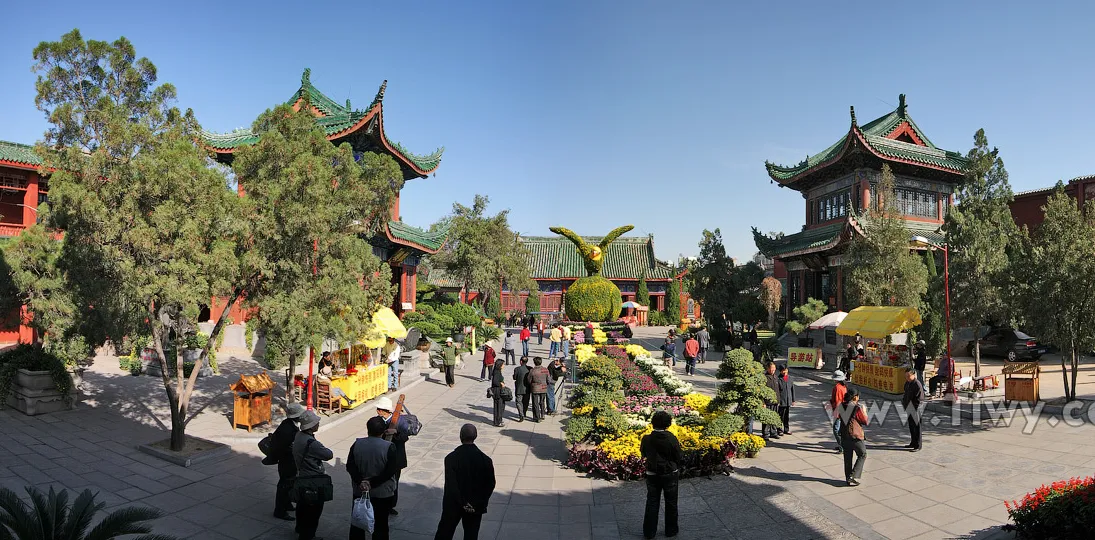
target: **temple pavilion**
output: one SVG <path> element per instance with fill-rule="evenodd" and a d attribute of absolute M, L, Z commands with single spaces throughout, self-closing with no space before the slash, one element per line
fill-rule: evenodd
<path fill-rule="evenodd" d="M 363 109 L 355 109 L 348 98 L 343 105 L 336 102 L 313 86 L 310 79 L 311 69 L 305 69 L 301 78 L 301 85 L 286 102 L 298 110 L 306 104 L 333 144 L 338 145 L 348 141 L 356 154 L 371 152 L 387 154 L 399 164 L 405 180 L 426 178 L 438 169 L 444 148 L 440 148 L 429 154 L 421 155 L 412 153 L 399 143 L 390 139 L 384 129 L 383 100 L 388 82 L 384 80 L 371 102 Z M 391 266 L 392 282 L 399 289 L 391 308 L 398 314 L 414 310 L 417 285 L 417 268 L 424 255 L 436 253 L 445 242 L 447 230 L 432 232 L 403 223 L 400 216 L 400 199 L 398 193 L 390 211 L 390 218 L 381 231 L 370 238 L 374 254 Z M 230 163 L 234 152 L 242 146 L 256 142 L 260 138 L 248 128 L 225 133 L 203 133 L 202 142 L 215 153 L 219 162 Z M 215 320 L 223 307 L 215 305 L 210 315 Z M 232 313 L 234 321 L 242 321 L 242 314 Z"/>
<path fill-rule="evenodd" d="M 774 238 L 753 229 L 755 243 L 761 252 L 785 267 L 784 289 L 786 296 L 784 307 L 787 314 L 810 298 L 823 299 L 832 309 L 845 310 L 852 308 L 845 295 L 842 255 L 853 235 L 863 235 L 867 211 L 873 203 L 883 164 L 888 164 L 894 173 L 896 205 L 912 238 L 919 236 L 937 244 L 945 241 L 940 230 L 956 186 L 962 180 L 967 161 L 962 154 L 935 146 L 908 114 L 906 99 L 902 93 L 897 109 L 860 126 L 852 106 L 848 131 L 832 145 L 794 165 L 786 166 L 765 162 L 768 177 L 782 188 L 789 188 L 799 192 L 805 201 L 805 223 L 801 231 Z M 926 248 L 911 242 L 910 248 Z"/>
<path fill-rule="evenodd" d="M 306 102 L 333 144 L 349 143 L 357 153 L 372 151 L 389 155 L 400 165 L 405 180 L 425 178 L 437 170 L 443 153 L 443 147 L 424 155 L 414 154 L 387 136 L 384 127 L 383 102 L 387 81 L 383 82 L 370 103 L 363 109 L 354 109 L 348 99 L 344 104 L 339 104 L 315 88 L 310 81 L 310 70 L 305 69 L 299 87 L 286 102 L 299 109 Z M 30 145 L 0 141 L 0 247 L 37 221 L 37 206 L 48 199 L 48 177 L 37 174 L 41 161 Z M 447 231 L 431 232 L 403 223 L 400 218 L 398 194 L 390 211 L 390 218 L 382 230 L 369 238 L 375 254 L 391 266 L 393 283 L 399 287 L 392 306 L 397 314 L 414 309 L 417 283 L 417 266 L 424 255 L 437 252 L 445 242 Z M 247 129 L 225 133 L 204 133 L 201 142 L 215 154 L 217 161 L 230 164 L 234 152 L 240 147 L 258 141 L 258 136 Z M 29 342 L 34 340 L 32 329 L 23 323 L 29 315 L 24 307 L 9 313 L 0 313 L 0 344 L 18 341 Z M 214 300 L 207 315 L 215 319 L 223 311 L 224 305 Z M 231 314 L 234 321 L 241 322 L 247 317 L 236 304 Z"/>

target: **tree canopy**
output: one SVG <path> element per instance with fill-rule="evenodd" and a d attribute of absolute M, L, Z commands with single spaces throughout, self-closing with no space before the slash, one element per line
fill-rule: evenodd
<path fill-rule="evenodd" d="M 476 195 L 471 207 L 454 202 L 452 214 L 440 225 L 449 227 L 449 240 L 441 251 L 434 255 L 432 263 L 442 268 L 456 279 L 463 282 L 469 291 L 478 291 L 485 307 L 503 282 L 511 291 L 533 290 L 536 286 L 531 277 L 528 252 L 511 229 L 508 222 L 508 210 L 503 210 L 492 216 L 487 214 L 489 199 L 486 195 Z"/>
<path fill-rule="evenodd" d="M 845 280 L 853 305 L 905 306 L 920 308 L 922 296 L 928 291 L 928 271 L 918 256 L 910 252 L 910 234 L 896 205 L 894 176 L 888 164 L 883 164 L 880 180 L 875 188 L 876 194 L 865 219 L 864 234 L 855 236 L 845 255 L 845 267 L 850 269 Z"/>
<path fill-rule="evenodd" d="M 957 204 L 950 209 L 946 218 L 945 229 L 950 255 L 951 297 L 954 318 L 976 328 L 986 322 L 1005 322 L 1011 315 L 1009 303 L 1001 285 L 1006 282 L 1009 265 L 1009 249 L 1014 247 L 1017 235 L 1017 228 L 1010 213 L 1009 204 L 1013 198 L 1007 172 L 996 148 L 990 149 L 985 133 L 982 128 L 974 135 L 974 147 L 967 153 L 968 165 L 966 175 L 956 191 Z M 980 349 L 979 340 L 975 340 L 975 376 L 980 376 Z"/>
<path fill-rule="evenodd" d="M 1061 350 L 1062 373 L 1066 399 L 1075 399 L 1080 355 L 1095 348 L 1095 267 L 1095 202 L 1089 201 L 1082 212 L 1075 199 L 1066 194 L 1063 184 L 1059 183 L 1044 207 L 1045 219 L 1027 240 L 1025 234 L 1021 256 L 1014 259 L 1013 270 L 1016 279 L 1019 304 L 1026 316 L 1026 328 L 1046 342 L 1058 345 Z"/>
<path fill-rule="evenodd" d="M 712 336 L 718 343 L 728 343 L 727 334 L 728 323 L 735 321 L 755 322 L 766 317 L 766 312 L 759 299 L 761 283 L 764 277 L 764 270 L 753 260 L 739 267 L 734 265 L 734 260 L 726 254 L 720 229 L 704 230 L 699 246 L 700 250 L 696 266 L 692 273 L 692 296 L 702 303 L 705 317 L 711 329 Z"/>

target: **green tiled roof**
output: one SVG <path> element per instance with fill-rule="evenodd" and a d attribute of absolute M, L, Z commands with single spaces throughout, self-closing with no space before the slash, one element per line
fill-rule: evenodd
<path fill-rule="evenodd" d="M 652 237 L 620 237 L 610 244 L 605 252 L 602 276 L 608 279 L 637 279 L 645 272 L 648 280 L 673 278 L 675 274 L 673 270 L 655 259 Z M 524 237 L 520 239 L 530 253 L 530 264 L 533 279 L 581 278 L 587 276 L 583 261 L 574 244 L 566 238 L 558 237 Z M 587 243 L 598 244 L 603 237 L 582 237 Z"/>
<path fill-rule="evenodd" d="M 441 268 L 430 268 L 426 276 L 426 280 L 430 284 L 440 288 L 448 288 L 461 289 L 464 285 L 463 281 L 447 273 Z"/>
<path fill-rule="evenodd" d="M 854 108 L 851 113 L 852 125 L 848 133 L 826 149 L 792 166 L 781 166 L 769 162 L 765 163 L 768 174 L 775 180 L 782 184 L 786 184 L 803 175 L 818 169 L 841 156 L 847 146 L 854 146 L 858 141 L 862 141 L 869 151 L 881 157 L 915 162 L 960 173 L 964 171 L 967 161 L 962 154 L 937 148 L 926 136 L 907 113 L 904 95 L 900 95 L 898 108 L 860 127 L 856 124 Z M 906 122 L 925 146 L 887 138 Z"/>
<path fill-rule="evenodd" d="M 0 161 L 7 161 L 30 166 L 37 166 L 41 165 L 41 160 L 34 151 L 33 146 L 10 142 L 0 141 Z"/>
<path fill-rule="evenodd" d="M 432 232 L 408 225 L 400 221 L 390 220 L 387 227 L 390 237 L 398 241 L 411 243 L 425 248 L 431 252 L 436 252 L 444 245 L 449 231 L 447 228 Z"/>
<path fill-rule="evenodd" d="M 384 81 L 368 107 L 362 110 L 353 109 L 349 100 L 343 105 L 336 102 L 314 87 L 310 81 L 310 70 L 306 69 L 302 77 L 301 87 L 294 93 L 287 103 L 291 105 L 304 97 L 321 115 L 316 118 L 316 123 L 324 129 L 326 135 L 331 138 L 339 138 L 356 125 L 374 115 L 382 115 L 382 103 L 387 81 Z M 400 144 L 388 138 L 387 134 L 383 132 L 382 122 L 378 122 L 380 135 L 385 146 L 389 147 L 395 157 L 414 169 L 415 176 L 423 176 L 435 170 L 439 165 L 444 150 L 443 146 L 430 154 L 422 155 L 412 153 Z M 202 139 L 210 147 L 219 151 L 230 151 L 242 145 L 253 144 L 260 138 L 249 129 L 242 128 L 231 132 L 223 133 L 202 132 Z"/>
<path fill-rule="evenodd" d="M 939 224 L 919 221 L 905 220 L 904 225 L 909 232 L 910 242 L 912 237 L 917 236 L 923 237 L 933 244 L 940 245 L 944 244 L 946 241 L 945 235 Z M 869 224 L 871 218 L 867 215 L 860 215 L 854 212 L 850 216 L 850 221 L 860 232 L 864 231 Z"/>
<path fill-rule="evenodd" d="M 756 246 L 765 255 L 773 258 L 799 255 L 829 249 L 837 244 L 848 221 L 842 221 L 820 227 L 806 230 L 778 238 L 771 238 L 758 231 L 755 227 L 752 229 Z"/>

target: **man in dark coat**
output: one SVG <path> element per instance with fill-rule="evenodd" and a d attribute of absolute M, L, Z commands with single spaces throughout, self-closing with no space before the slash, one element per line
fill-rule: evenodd
<path fill-rule="evenodd" d="M 780 390 L 778 380 L 776 373 L 776 367 L 775 363 L 769 362 L 766 366 L 766 384 L 774 393 L 777 399 L 776 403 L 766 404 L 766 407 L 773 411 L 778 411 L 778 398 L 780 394 Z M 762 434 L 765 439 L 772 438 L 780 438 L 777 425 L 764 424 L 762 430 Z"/>
<path fill-rule="evenodd" d="M 664 411 L 658 411 L 653 415 L 652 422 L 653 431 L 643 437 L 640 443 L 640 452 L 645 464 L 645 476 L 648 490 L 643 525 L 644 538 L 653 539 L 656 534 L 659 510 L 659 504 L 664 492 L 665 506 L 665 533 L 667 537 L 674 537 L 678 532 L 678 495 L 679 469 L 683 459 L 683 453 L 679 441 L 668 429 L 673 423 L 672 415 Z"/>
<path fill-rule="evenodd" d="M 780 365 L 777 380 L 779 387 L 778 400 L 778 410 L 782 423 L 782 434 L 790 435 L 789 420 L 790 409 L 795 401 L 794 385 L 792 380 L 790 379 L 787 366 Z"/>
<path fill-rule="evenodd" d="M 904 388 L 902 399 L 902 405 L 905 409 L 908 420 L 908 425 L 911 437 L 911 443 L 905 446 L 915 452 L 920 450 L 922 446 L 921 421 L 919 408 L 925 397 L 923 386 L 917 378 L 916 370 L 912 369 L 906 370 L 906 381 Z"/>
<path fill-rule="evenodd" d="M 406 446 L 410 436 L 410 426 L 406 418 L 401 415 L 394 426 L 391 423 L 394 407 L 390 398 L 384 396 L 378 399 L 376 407 L 378 416 L 384 419 L 386 423 L 386 431 L 383 437 L 394 445 L 396 449 L 398 471 L 394 477 L 396 482 L 390 515 L 399 515 L 395 508 L 398 501 L 398 490 L 401 470 L 408 466 Z"/>
<path fill-rule="evenodd" d="M 546 401 L 550 376 L 548 369 L 542 366 L 543 360 L 539 357 L 533 357 L 534 366 L 528 373 L 527 378 L 530 391 L 532 395 L 532 399 L 534 418 L 534 422 L 540 422 L 545 418 L 547 405 Z"/>
<path fill-rule="evenodd" d="M 292 444 L 299 429 L 297 425 L 298 418 L 306 411 L 303 406 L 297 403 L 292 403 L 287 408 L 287 418 L 282 421 L 272 436 L 272 444 L 270 457 L 277 460 L 279 479 L 276 490 L 274 517 L 292 522 L 294 518 L 287 513 L 295 509 L 289 499 L 289 493 L 293 480 L 298 472 L 292 453 Z"/>
<path fill-rule="evenodd" d="M 514 400 L 518 415 L 518 422 L 524 422 L 530 404 L 531 394 L 528 389 L 527 376 L 530 370 L 527 365 L 528 361 L 528 357 L 521 357 L 519 366 L 514 369 L 513 379 L 514 381 L 514 387 L 513 391 L 515 395 Z"/>
<path fill-rule="evenodd" d="M 394 501 L 396 483 L 395 476 L 398 471 L 398 455 L 395 445 L 383 438 L 387 428 L 387 424 L 383 417 L 377 416 L 367 420 L 366 427 L 368 436 L 356 439 L 352 445 L 346 460 L 346 469 L 351 478 L 353 498 L 358 499 L 367 490 L 374 509 L 375 525 L 371 538 L 377 540 L 390 540 L 389 518 Z M 350 526 L 349 540 L 365 540 L 367 533 L 364 529 Z"/>
<path fill-rule="evenodd" d="M 460 430 L 461 445 L 447 455 L 444 461 L 445 469 L 445 481 L 441 516 L 435 536 L 435 540 L 452 540 L 458 523 L 463 525 L 464 540 L 477 540 L 482 518 L 487 511 L 488 503 L 496 484 L 495 475 L 492 459 L 480 450 L 474 443 L 477 436 L 476 426 L 466 423 Z"/>

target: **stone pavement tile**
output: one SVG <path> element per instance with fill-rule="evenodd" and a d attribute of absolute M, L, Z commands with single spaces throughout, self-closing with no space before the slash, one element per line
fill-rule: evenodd
<path fill-rule="evenodd" d="M 507 455 L 518 455 L 525 456 L 528 452 L 528 446 L 524 444 L 520 444 L 504 445 L 500 444 L 491 452 L 488 454 L 492 456 Z"/>
<path fill-rule="evenodd" d="M 943 484 L 938 484 L 933 486 L 915 491 L 920 495 L 938 502 L 946 502 L 970 493 L 963 489 Z"/>
<path fill-rule="evenodd" d="M 566 505 L 559 508 L 560 524 L 574 523 L 579 524 L 589 524 L 594 518 L 599 521 L 607 518 L 601 515 L 593 516 L 591 510 L 591 505 Z M 611 516 L 614 518 L 614 514 Z"/>
<path fill-rule="evenodd" d="M 257 538 L 265 538 L 264 534 L 271 529 L 274 528 L 274 524 L 249 517 L 241 515 L 235 515 L 222 520 L 215 528 L 216 532 L 233 539 L 242 540 L 249 540 Z M 279 524 L 284 523 L 278 519 Z"/>
<path fill-rule="evenodd" d="M 556 490 L 559 496 L 559 503 L 561 507 L 586 505 L 591 506 L 594 504 L 593 494 L 586 490 L 582 490 L 576 491 L 563 489 L 561 490 Z"/>
<path fill-rule="evenodd" d="M 904 515 L 900 515 L 887 520 L 874 523 L 872 526 L 875 531 L 892 540 L 904 540 L 924 533 L 933 528 L 928 525 Z"/>
<path fill-rule="evenodd" d="M 552 465 L 545 465 L 529 464 L 521 467 L 519 475 L 523 478 L 552 478 L 555 476 L 555 472 L 559 467 Z"/>
<path fill-rule="evenodd" d="M 1000 526 L 1003 524 L 977 515 L 971 515 L 957 521 L 938 527 L 949 533 L 956 535 L 967 535 L 974 531 L 980 531 Z"/>
<path fill-rule="evenodd" d="M 567 476 L 558 475 L 553 477 L 552 488 L 557 491 L 579 491 L 592 494 L 593 484 L 589 478 L 575 477 L 573 475 Z"/>
<path fill-rule="evenodd" d="M 867 523 L 875 523 L 889 519 L 891 519 L 895 516 L 895 512 L 891 508 L 879 503 L 871 503 L 864 505 L 843 507 L 847 512 Z"/>
<path fill-rule="evenodd" d="M 108 491 L 119 491 L 130 488 L 131 484 L 118 477 L 100 472 L 93 472 L 82 476 L 84 483 L 89 483 Z"/>
<path fill-rule="evenodd" d="M 151 494 L 145 491 L 135 487 L 132 487 L 121 491 L 115 492 L 116 495 L 130 501 L 138 500 L 142 500 L 150 496 Z"/>
<path fill-rule="evenodd" d="M 730 530 L 747 529 L 757 527 L 765 527 L 773 525 L 776 521 L 767 513 L 762 511 L 759 507 L 753 506 L 746 506 L 734 507 L 732 511 L 720 505 L 708 503 L 714 511 L 715 516 L 722 525 Z M 641 512 L 638 514 L 641 522 Z"/>
<path fill-rule="evenodd" d="M 120 479 L 134 486 L 142 489 L 151 493 L 157 494 L 166 492 L 172 489 L 171 487 L 157 481 L 149 479 L 148 478 L 138 474 L 131 474 Z"/>
<path fill-rule="evenodd" d="M 873 500 L 880 501 L 902 495 L 909 492 L 891 484 L 876 481 L 865 472 L 864 477 L 861 481 L 863 483 L 857 489 Z"/>
<path fill-rule="evenodd" d="M 47 459 L 54 459 L 66 456 L 62 452 L 48 445 L 42 444 L 38 444 L 36 445 L 30 445 L 26 447 L 31 453 Z"/>
<path fill-rule="evenodd" d="M 514 487 L 515 490 L 526 491 L 547 492 L 551 491 L 554 480 L 552 476 L 542 477 L 527 477 L 523 475 L 517 477 Z"/>
<path fill-rule="evenodd" d="M 908 514 L 935 505 L 936 501 L 921 496 L 914 493 L 907 493 L 891 498 L 882 500 L 881 503 L 903 514 Z"/>
<path fill-rule="evenodd" d="M 924 533 L 911 538 L 910 540 L 945 540 L 953 538 L 953 535 L 941 530 L 933 528 Z"/>
<path fill-rule="evenodd" d="M 904 480 L 908 479 L 913 476 L 913 473 L 907 471 L 896 467 L 887 467 L 879 470 L 872 470 L 870 473 L 871 478 L 881 480 L 890 483 L 904 485 Z"/>
<path fill-rule="evenodd" d="M 512 491 L 510 501 L 511 505 L 548 506 L 559 507 L 559 494 L 547 492 L 545 490 L 535 489 L 526 490 L 518 488 Z"/>
<path fill-rule="evenodd" d="M 549 524 L 543 523 L 539 523 L 534 526 L 530 526 L 525 522 L 512 522 L 506 519 L 501 525 L 497 538 L 502 539 L 541 540 L 560 540 L 560 525 L 553 523 Z"/>
<path fill-rule="evenodd" d="M 992 498 L 976 493 L 970 493 L 948 501 L 949 505 L 966 512 L 970 514 L 974 514 L 995 506 L 1003 507 L 1002 500 Z"/>
<path fill-rule="evenodd" d="M 526 456 L 523 454 L 516 454 L 512 455 L 508 454 L 498 455 L 492 457 L 495 466 L 502 465 L 516 465 L 520 466 L 525 464 Z"/>
<path fill-rule="evenodd" d="M 203 503 L 203 504 L 186 512 L 179 514 L 185 519 L 203 527 L 213 527 L 222 521 L 237 514 L 234 511 L 209 504 Z M 271 501 L 269 507 L 269 513 L 272 513 L 273 507 L 273 501 Z"/>
<path fill-rule="evenodd" d="M 860 506 L 875 503 L 876 499 L 871 498 L 864 494 L 861 490 L 854 488 L 848 488 L 846 492 L 836 494 L 826 497 L 831 503 L 841 508 L 848 508 L 856 506 Z"/>
<path fill-rule="evenodd" d="M 166 492 L 150 496 L 143 500 L 145 503 L 159 508 L 170 509 L 173 511 L 181 511 L 201 504 L 203 501 L 196 499 L 174 492 Z M 203 504 L 201 510 L 205 510 Z"/>
<path fill-rule="evenodd" d="M 588 522 L 569 522 L 563 521 L 559 526 L 559 540 L 593 540 L 593 530 L 591 526 Z"/>
<path fill-rule="evenodd" d="M 938 527 L 954 522 L 969 516 L 968 512 L 958 509 L 947 503 L 940 503 L 918 510 L 905 513 L 922 522 Z"/>
<path fill-rule="evenodd" d="M 209 533 L 204 527 L 189 520 L 185 517 L 178 515 L 168 515 L 152 522 L 154 533 L 169 535 L 179 538 L 193 537 L 201 533 Z"/>
<path fill-rule="evenodd" d="M 1006 523 L 1010 521 L 1010 517 L 1004 504 L 1001 502 L 998 504 L 977 513 L 979 516 L 987 518 L 1001 524 Z"/>

